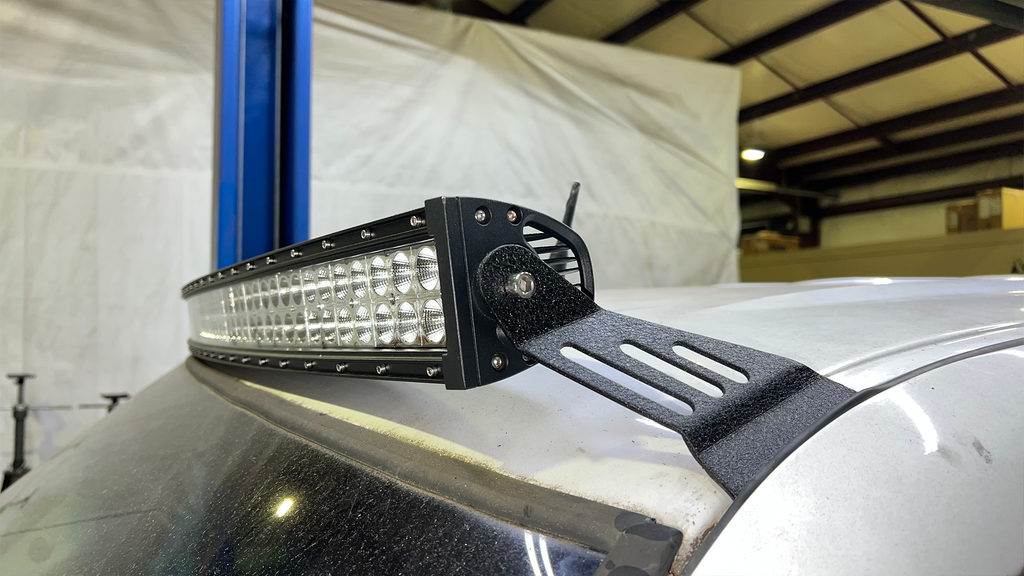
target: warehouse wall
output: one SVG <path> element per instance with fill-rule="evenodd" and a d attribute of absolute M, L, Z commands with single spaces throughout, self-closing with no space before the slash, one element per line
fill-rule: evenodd
<path fill-rule="evenodd" d="M 824 218 L 821 223 L 821 248 L 830 248 L 944 236 L 946 232 L 945 211 L 949 201 Z M 968 166 L 890 179 L 868 185 L 841 190 L 836 202 L 822 205 L 842 205 L 909 193 L 949 187 L 1024 173 L 1024 158 L 1016 157 L 989 161 Z"/>
<path fill-rule="evenodd" d="M 171 5 L 162 0 L 4 1 L 0 3 L 0 374 L 28 371 L 38 376 L 27 384 L 27 402 L 56 409 L 31 410 L 27 430 L 30 465 L 48 457 L 104 415 L 103 409 L 78 407 L 82 404 L 102 403 L 99 393 L 139 390 L 186 357 L 186 318 L 179 291 L 184 282 L 208 271 L 210 244 L 213 71 L 212 2 L 185 0 Z M 6 467 L 11 457 L 13 425 L 7 407 L 14 402 L 15 387 L 4 380 L 0 385 L 0 467 Z"/>
<path fill-rule="evenodd" d="M 425 198 L 442 195 L 482 196 L 506 200 L 559 216 L 573 179 L 583 183 L 574 226 L 586 240 L 593 259 L 597 288 L 706 284 L 736 280 L 735 246 L 738 227 L 736 172 L 736 122 L 740 73 L 732 68 L 447 14 L 438 11 L 379 1 L 331 0 L 316 12 L 314 47 L 312 230 L 315 236 L 421 205 Z M 686 257 L 663 257 L 685 246 Z"/>

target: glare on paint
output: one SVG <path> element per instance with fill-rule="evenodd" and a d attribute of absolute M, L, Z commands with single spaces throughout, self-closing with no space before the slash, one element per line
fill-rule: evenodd
<path fill-rule="evenodd" d="M 294 504 L 293 500 L 289 498 L 285 498 L 280 504 L 276 511 L 276 516 L 281 517 L 287 514 L 293 505 Z"/>

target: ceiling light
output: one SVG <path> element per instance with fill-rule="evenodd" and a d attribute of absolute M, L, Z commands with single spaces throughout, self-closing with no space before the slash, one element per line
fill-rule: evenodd
<path fill-rule="evenodd" d="M 742 151 L 740 155 L 742 159 L 749 161 L 754 161 L 761 160 L 765 155 L 765 151 L 759 149 L 747 148 Z"/>

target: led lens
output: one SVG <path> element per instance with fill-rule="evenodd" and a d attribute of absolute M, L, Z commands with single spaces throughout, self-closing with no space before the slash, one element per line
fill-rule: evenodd
<path fill-rule="evenodd" d="M 408 256 L 403 252 L 398 252 L 393 256 L 391 266 L 391 276 L 396 290 L 403 294 L 407 294 L 412 286 L 412 268 Z"/>
<path fill-rule="evenodd" d="M 337 311 L 337 327 L 339 344 L 344 346 L 353 344 L 354 336 L 354 325 L 352 315 L 348 308 L 339 308 Z"/>
<path fill-rule="evenodd" d="M 380 256 L 377 256 L 372 259 L 370 266 L 370 284 L 373 291 L 377 296 L 382 296 L 387 292 L 389 285 L 389 269 L 384 259 Z"/>
<path fill-rule="evenodd" d="M 400 342 L 407 345 L 414 344 L 418 338 L 418 333 L 419 323 L 415 308 L 411 302 L 401 302 L 397 308 L 397 329 Z"/>
<path fill-rule="evenodd" d="M 361 260 L 357 260 L 351 263 L 350 269 L 349 282 L 351 291 L 356 298 L 362 298 L 367 295 L 368 287 L 368 278 L 365 265 Z"/>
<path fill-rule="evenodd" d="M 381 304 L 376 307 L 374 321 L 376 329 L 378 343 L 388 345 L 394 343 L 396 332 L 395 318 L 389 306 Z"/>
<path fill-rule="evenodd" d="M 432 344 L 438 344 L 444 341 L 445 337 L 444 317 L 441 303 L 437 300 L 428 300 L 423 304 L 421 316 L 421 322 L 423 334 L 426 340 Z"/>
<path fill-rule="evenodd" d="M 431 247 L 423 247 L 418 252 L 416 258 L 416 271 L 419 283 L 424 290 L 434 290 L 438 289 L 439 279 L 438 264 L 436 254 Z"/>
<path fill-rule="evenodd" d="M 316 269 L 317 277 L 317 292 L 321 303 L 330 303 L 332 300 L 332 295 L 333 291 L 331 286 L 330 267 L 329 265 L 321 265 Z"/>
<path fill-rule="evenodd" d="M 346 267 L 344 263 L 340 262 L 332 265 L 332 281 L 335 300 L 342 303 L 348 294 L 349 286 L 348 278 L 345 271 Z"/>
<path fill-rule="evenodd" d="M 363 345 L 372 344 L 373 340 L 373 321 L 369 310 L 364 306 L 360 306 L 356 311 L 354 317 L 354 332 L 357 343 Z"/>

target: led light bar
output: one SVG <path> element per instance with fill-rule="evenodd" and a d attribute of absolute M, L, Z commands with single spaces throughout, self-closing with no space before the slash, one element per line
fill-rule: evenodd
<path fill-rule="evenodd" d="M 593 300 L 593 273 L 585 243 L 569 227 L 547 216 L 514 205 L 473 198 L 438 198 L 427 201 L 422 209 L 276 251 L 197 280 L 183 289 L 192 320 L 192 354 L 208 360 L 270 368 L 365 377 L 444 382 L 448 389 L 466 389 L 501 380 L 538 362 L 681 435 L 700 465 L 731 495 L 736 496 L 816 429 L 858 400 L 853 391 L 788 358 L 602 310 Z M 582 353 L 635 384 L 645 385 L 688 406 L 690 411 L 662 403 L 565 355 L 567 347 Z M 623 352 L 623 346 L 634 346 L 721 391 L 713 396 Z M 704 357 L 710 365 L 683 356 L 676 347 Z M 708 368 L 720 364 L 743 378 Z"/>
<path fill-rule="evenodd" d="M 470 388 L 501 379 L 526 368 L 530 364 L 507 339 L 473 294 L 474 274 L 480 260 L 499 245 L 516 244 L 531 250 L 591 298 L 593 294 L 593 275 L 584 243 L 570 228 L 544 215 L 507 203 L 471 198 L 438 198 L 427 201 L 421 209 L 275 251 L 197 279 L 183 289 L 191 320 L 190 348 L 195 356 L 214 361 L 278 369 L 409 380 L 442 381 L 450 388 Z"/>

